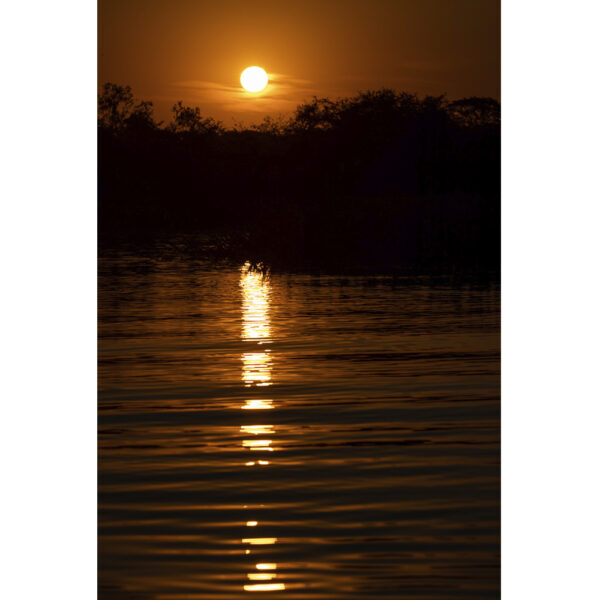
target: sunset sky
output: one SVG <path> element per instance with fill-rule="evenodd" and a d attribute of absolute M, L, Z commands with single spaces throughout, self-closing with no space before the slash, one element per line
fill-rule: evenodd
<path fill-rule="evenodd" d="M 202 114 L 219 119 L 228 127 L 236 121 L 247 123 L 259 122 L 266 115 L 290 114 L 298 104 L 315 96 L 348 96 L 364 90 L 384 87 L 421 94 L 446 94 L 450 99 L 477 95 L 500 98 L 500 0 L 288 0 L 98 0 L 98 83 L 112 82 L 131 86 L 137 98 L 153 101 L 158 119 L 169 120 L 171 106 L 178 101 L 201 108 Z M 239 76 L 250 65 L 260 66 L 269 73 L 270 82 L 263 92 L 252 94 L 241 89 Z"/>

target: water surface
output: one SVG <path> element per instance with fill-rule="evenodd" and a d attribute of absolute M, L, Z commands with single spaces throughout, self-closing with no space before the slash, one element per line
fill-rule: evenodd
<path fill-rule="evenodd" d="M 99 597 L 108 599 L 189 600 L 228 598 L 401 599 L 492 598 L 499 597 L 499 292 L 496 286 L 458 288 L 377 277 L 278 275 L 264 277 L 245 268 L 219 267 L 187 258 L 137 258 L 122 251 L 101 258 L 99 280 Z"/>

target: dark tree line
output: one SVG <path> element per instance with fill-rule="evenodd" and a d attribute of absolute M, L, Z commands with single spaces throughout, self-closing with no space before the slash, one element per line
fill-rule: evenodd
<path fill-rule="evenodd" d="M 247 128 L 225 129 L 222 124 L 179 102 L 173 107 L 171 123 L 163 124 L 154 120 L 152 103 L 135 100 L 130 88 L 107 83 L 100 93 L 98 105 L 99 181 L 99 223 L 101 240 L 120 235 L 142 235 L 149 238 L 172 233 L 211 233 L 215 253 L 284 268 L 345 268 L 349 266 L 420 273 L 447 272 L 499 272 L 500 104 L 491 98 L 467 98 L 451 102 L 444 97 L 423 97 L 384 89 L 337 100 L 318 98 L 299 106 L 290 119 L 265 119 L 261 124 Z"/>

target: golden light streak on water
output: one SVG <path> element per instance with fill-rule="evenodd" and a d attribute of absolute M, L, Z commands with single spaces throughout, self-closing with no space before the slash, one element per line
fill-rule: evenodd
<path fill-rule="evenodd" d="M 266 435 L 271 435 L 275 433 L 273 425 L 250 425 L 246 426 L 241 426 L 241 433 L 249 433 L 255 435 L 265 434 Z"/>
<path fill-rule="evenodd" d="M 270 591 L 285 590 L 285 584 L 281 583 L 275 584 L 254 584 L 244 585 L 244 590 L 249 591 Z"/>
<path fill-rule="evenodd" d="M 272 409 L 274 408 L 272 400 L 266 400 L 258 399 L 260 400 L 253 399 L 255 400 L 246 400 L 246 404 L 241 409 L 259 410 Z"/>
<path fill-rule="evenodd" d="M 242 289 L 243 324 L 242 338 L 246 340 L 260 340 L 264 341 L 269 340 L 270 336 L 269 306 L 270 286 L 268 279 L 258 272 L 251 271 L 249 263 L 246 263 L 241 270 L 242 275 L 240 284 Z"/>
<path fill-rule="evenodd" d="M 242 308 L 243 318 L 242 337 L 244 341 L 266 344 L 270 343 L 270 329 L 269 306 L 270 284 L 268 280 L 258 273 L 251 271 L 248 263 L 241 269 Z M 272 358 L 269 348 L 262 352 L 246 352 L 242 354 L 242 381 L 246 387 L 264 387 L 272 384 Z M 275 563 L 257 563 L 258 573 L 248 573 L 247 577 L 252 581 L 266 581 L 276 578 L 276 573 L 259 572 L 277 569 Z M 240 430 L 242 434 L 256 436 L 274 436 L 276 432 L 274 425 L 243 425 Z M 261 583 L 244 585 L 243 590 L 250 592 L 261 592 L 285 590 L 285 583 Z M 247 449 L 258 451 L 273 451 L 271 439 L 251 439 L 242 441 L 242 446 Z M 264 399 L 248 399 L 242 408 L 249 410 L 274 409 L 272 400 Z M 243 538 L 242 543 L 253 545 L 271 545 L 277 543 L 277 538 Z M 245 466 L 268 465 L 269 460 L 247 461 Z M 250 520 L 245 523 L 249 527 L 257 527 L 258 521 Z"/>
<path fill-rule="evenodd" d="M 246 576 L 251 580 L 257 581 L 261 581 L 270 580 L 276 578 L 276 574 L 268 573 L 250 573 Z"/>
<path fill-rule="evenodd" d="M 260 448 L 264 448 L 271 445 L 273 442 L 273 440 L 245 440 L 241 443 L 245 448 L 249 448 L 253 449 Z"/>
<path fill-rule="evenodd" d="M 260 344 L 270 344 L 270 328 L 269 307 L 270 285 L 269 280 L 259 273 L 250 270 L 250 266 L 248 263 L 242 267 L 240 285 L 242 292 L 242 339 L 246 341 L 256 341 Z M 269 350 L 261 352 L 247 352 L 242 354 L 242 379 L 246 387 L 263 387 L 271 385 L 272 360 Z M 251 408 L 266 408 L 266 406 L 255 406 Z"/>
<path fill-rule="evenodd" d="M 254 386 L 261 387 L 272 385 L 271 379 L 272 361 L 270 351 L 258 353 L 254 352 L 250 353 L 246 353 L 242 354 L 243 368 L 242 378 L 247 388 Z"/>

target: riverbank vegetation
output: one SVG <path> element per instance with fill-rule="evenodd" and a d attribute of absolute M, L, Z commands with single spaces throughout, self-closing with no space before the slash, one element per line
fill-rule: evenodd
<path fill-rule="evenodd" d="M 450 101 L 444 97 L 424 97 L 382 89 L 340 99 L 316 98 L 302 105 L 287 119 L 266 119 L 256 126 L 227 128 L 195 108 L 176 103 L 169 124 L 155 121 L 152 103 L 135 99 L 130 88 L 106 83 L 99 96 L 98 140 L 99 158 L 98 183 L 99 237 L 101 245 L 120 239 L 151 239 L 184 233 L 204 240 L 198 250 L 219 257 L 265 265 L 274 269 L 395 271 L 412 274 L 499 273 L 500 248 L 500 106 L 493 98 L 472 98 Z"/>

